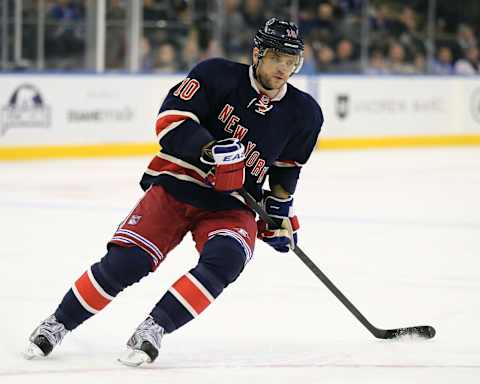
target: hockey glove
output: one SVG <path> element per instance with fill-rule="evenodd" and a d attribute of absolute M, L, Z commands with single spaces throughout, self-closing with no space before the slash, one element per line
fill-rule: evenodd
<path fill-rule="evenodd" d="M 277 224 L 275 228 L 272 228 L 261 219 L 257 221 L 257 226 L 258 232 L 257 237 L 271 246 L 276 250 L 280 252 L 287 252 L 291 249 L 294 249 L 297 243 L 297 234 L 296 232 L 299 228 L 298 218 L 293 213 L 293 198 L 291 195 L 288 199 L 283 199 L 275 197 L 270 194 L 267 194 L 263 201 L 263 206 L 265 210 L 274 220 Z"/>
<path fill-rule="evenodd" d="M 200 160 L 206 164 L 212 165 L 211 169 L 207 174 L 206 179 L 207 183 L 213 186 L 215 190 L 223 192 L 229 192 L 237 190 L 243 186 L 245 179 L 245 149 L 242 143 L 237 138 L 230 138 L 212 142 L 203 148 Z"/>

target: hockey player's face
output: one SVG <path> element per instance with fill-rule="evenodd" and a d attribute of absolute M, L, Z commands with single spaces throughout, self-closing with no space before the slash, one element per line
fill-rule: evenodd
<path fill-rule="evenodd" d="M 290 76 L 294 71 L 299 60 L 298 56 L 282 53 L 268 48 L 265 54 L 258 64 L 256 74 L 259 81 L 266 90 L 272 90 L 279 89 L 286 83 Z"/>

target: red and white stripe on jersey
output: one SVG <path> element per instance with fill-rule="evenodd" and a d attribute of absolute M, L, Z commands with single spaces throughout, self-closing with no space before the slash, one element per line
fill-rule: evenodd
<path fill-rule="evenodd" d="M 182 180 L 192 182 L 204 187 L 211 187 L 205 183 L 206 173 L 200 169 L 184 161 L 172 156 L 160 152 L 160 153 L 155 156 L 150 163 L 145 173 L 152 176 L 158 176 L 162 174 L 167 174 Z"/>
<path fill-rule="evenodd" d="M 157 117 L 155 127 L 158 140 L 159 140 L 169 132 L 178 126 L 187 119 L 191 119 L 200 124 L 198 117 L 194 114 L 190 112 L 177 110 L 168 110 L 160 113 Z"/>
<path fill-rule="evenodd" d="M 154 265 L 154 269 L 158 267 L 159 263 L 163 260 L 164 256 L 158 247 L 153 243 L 147 239 L 140 235 L 130 230 L 119 228 L 115 233 L 111 240 L 111 241 L 115 241 L 138 246 L 148 253 L 152 257 Z"/>
<path fill-rule="evenodd" d="M 295 161 L 289 160 L 278 160 L 274 162 L 273 165 L 277 167 L 301 167 L 303 164 L 300 163 Z"/>
<path fill-rule="evenodd" d="M 208 290 L 191 274 L 187 273 L 176 281 L 170 288 L 169 291 L 186 309 L 193 317 L 197 316 L 207 308 L 209 304 L 213 302 L 214 298 Z"/>
<path fill-rule="evenodd" d="M 245 264 L 249 262 L 252 257 L 253 253 L 249 245 L 245 239 L 237 232 L 233 230 L 227 229 L 219 229 L 221 230 L 216 230 L 211 232 L 207 235 L 209 240 L 213 238 L 215 236 L 227 236 L 232 238 L 238 242 L 239 242 L 243 249 L 244 249 L 245 255 Z"/>
<path fill-rule="evenodd" d="M 114 297 L 105 292 L 95 279 L 90 268 L 73 284 L 72 290 L 74 294 L 83 307 L 89 312 L 93 314 L 97 313 L 113 300 Z"/>

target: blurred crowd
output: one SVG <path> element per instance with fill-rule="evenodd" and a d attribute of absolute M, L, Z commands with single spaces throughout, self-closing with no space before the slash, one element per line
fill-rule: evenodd
<path fill-rule="evenodd" d="M 185 71 L 202 59 L 219 56 L 249 64 L 253 37 L 259 25 L 272 16 L 288 18 L 298 23 L 305 42 L 305 59 L 301 74 L 330 73 L 401 74 L 436 74 L 443 75 L 458 74 L 467 75 L 480 73 L 479 33 L 480 6 L 478 1 L 467 1 L 455 8 L 450 1 L 438 0 L 433 23 L 428 23 L 428 1 L 370 0 L 367 7 L 363 0 L 143 0 L 143 34 L 141 44 L 141 70 L 146 71 L 171 73 Z M 46 22 L 45 47 L 47 68 L 81 69 L 85 54 L 86 30 L 85 26 L 86 0 L 46 1 Z M 107 69 L 125 69 L 126 43 L 126 0 L 107 0 Z M 24 50 L 28 51 L 35 39 L 24 39 Z M 24 20 L 28 19 L 29 7 L 24 6 Z M 33 0 L 31 13 L 35 8 Z M 472 8 L 465 7 L 468 2 Z"/>

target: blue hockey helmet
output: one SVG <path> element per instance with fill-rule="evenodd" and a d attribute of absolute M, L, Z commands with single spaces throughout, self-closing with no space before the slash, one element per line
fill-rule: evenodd
<path fill-rule="evenodd" d="M 299 62 L 294 72 L 297 73 L 300 69 L 303 62 L 304 43 L 300 37 L 298 27 L 293 22 L 271 18 L 258 30 L 254 38 L 254 46 L 260 50 L 259 59 L 260 59 L 265 55 L 266 49 L 271 48 L 283 53 L 299 56 Z"/>

